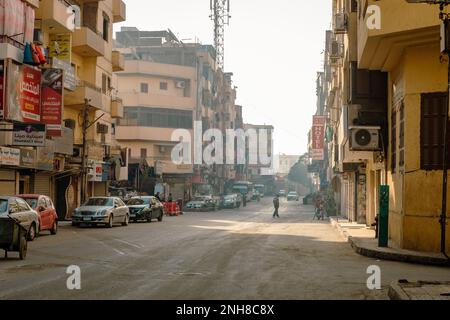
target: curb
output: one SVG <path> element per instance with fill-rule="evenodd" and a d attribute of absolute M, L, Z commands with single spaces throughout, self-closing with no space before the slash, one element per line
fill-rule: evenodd
<path fill-rule="evenodd" d="M 400 286 L 399 283 L 400 282 L 394 281 L 396 282 L 392 282 L 389 288 L 388 293 L 388 297 L 392 300 L 396 301 L 411 300 L 411 299 Z"/>
<path fill-rule="evenodd" d="M 331 223 L 338 231 L 350 244 L 354 251 L 360 255 L 365 256 L 370 258 L 374 258 L 384 260 L 393 261 L 416 264 L 437 266 L 446 267 L 450 267 L 450 260 L 444 257 L 435 257 L 415 255 L 411 255 L 392 252 L 386 252 L 365 247 L 358 244 L 358 240 L 347 233 L 339 224 L 334 218 L 330 218 Z"/>

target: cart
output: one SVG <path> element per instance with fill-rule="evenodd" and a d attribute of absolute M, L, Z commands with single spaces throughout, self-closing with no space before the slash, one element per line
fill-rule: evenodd
<path fill-rule="evenodd" d="M 8 251 L 15 252 L 19 252 L 19 256 L 20 260 L 24 260 L 26 256 L 27 252 L 27 230 L 19 224 L 19 222 L 9 216 L 0 218 L 0 249 L 3 249 L 5 252 L 5 259 L 8 259 Z"/>

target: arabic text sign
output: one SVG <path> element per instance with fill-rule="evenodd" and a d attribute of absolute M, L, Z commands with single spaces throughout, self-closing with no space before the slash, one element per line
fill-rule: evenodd
<path fill-rule="evenodd" d="M 22 114 L 22 118 L 24 122 L 40 122 L 40 110 L 41 76 L 41 71 L 31 67 L 23 65 L 22 68 L 22 78 L 20 84 L 20 103 Z"/>
<path fill-rule="evenodd" d="M 12 144 L 15 146 L 36 146 L 40 147 L 45 146 L 46 133 L 46 129 L 45 124 L 36 124 L 18 123 L 13 124 L 13 129 Z"/>
<path fill-rule="evenodd" d="M 20 154 L 20 149 L 9 148 L 5 147 L 0 147 L 0 164 L 2 165 L 15 166 L 19 166 L 20 164 L 20 158 L 21 152 Z"/>
<path fill-rule="evenodd" d="M 47 125 L 47 136 L 60 137 L 62 128 L 62 117 L 63 95 L 63 69 L 46 69 L 43 71 L 42 94 L 42 105 L 41 122 Z"/>

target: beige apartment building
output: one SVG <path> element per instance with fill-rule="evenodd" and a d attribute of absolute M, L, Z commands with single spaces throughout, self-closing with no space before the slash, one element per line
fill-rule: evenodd
<path fill-rule="evenodd" d="M 126 7 L 124 2 L 120 0 L 90 1 L 56 1 L 52 0 L 30 1 L 11 0 L 13 6 L 26 10 L 26 19 L 19 21 L 14 27 L 24 29 L 26 33 L 12 39 L 6 35 L 2 35 L 2 62 L 13 61 L 14 65 L 21 66 L 24 61 L 24 48 L 27 43 L 37 45 L 45 51 L 46 61 L 38 66 L 33 63 L 32 69 L 43 76 L 57 69 L 63 70 L 63 81 L 59 84 L 61 100 L 58 104 L 59 111 L 54 124 L 61 132 L 60 136 L 51 136 L 48 131 L 53 128 L 46 123 L 47 135 L 44 145 L 23 147 L 18 148 L 22 158 L 17 166 L 1 164 L 0 172 L 6 171 L 9 181 L 1 194 L 34 193 L 49 195 L 55 203 L 61 220 L 70 219 L 71 213 L 84 198 L 96 195 L 107 195 L 110 180 L 127 179 L 126 161 L 123 161 L 123 153 L 114 138 L 113 120 L 122 116 L 121 101 L 111 81 L 114 72 L 123 69 L 123 57 L 117 52 L 113 52 L 112 32 L 114 23 L 125 21 Z M 83 110 L 87 101 L 89 128 L 86 136 L 87 146 L 86 150 L 87 170 L 85 175 L 81 169 Z M 9 133 L 4 132 L 0 135 L 1 145 L 15 149 Z M 10 15 L 9 21 L 15 21 L 17 12 L 5 10 L 4 17 Z M 13 125 L 6 119 L 4 126 L 9 128 Z M 86 196 L 81 195 L 83 183 Z M 44 99 L 43 91 L 37 93 Z M 43 80 L 51 81 L 51 77 Z M 11 75 L 7 72 L 7 78 Z"/>
<path fill-rule="evenodd" d="M 194 122 L 202 128 L 202 134 L 209 129 L 218 129 L 225 134 L 227 129 L 242 128 L 242 108 L 235 105 L 236 91 L 232 84 L 232 74 L 223 72 L 216 68 L 215 51 L 212 46 L 195 43 L 181 43 L 171 31 L 142 31 L 132 27 L 124 27 L 117 34 L 116 46 L 126 57 L 125 71 L 117 73 L 117 80 L 120 94 L 124 100 L 124 118 L 117 123 L 117 138 L 121 145 L 129 148 L 129 156 L 134 169 L 130 171 L 130 179 L 135 187 L 145 192 L 152 193 L 155 185 L 161 183 L 166 184 L 175 198 L 186 199 L 198 193 L 222 193 L 229 182 L 236 178 L 236 165 L 175 165 L 171 158 L 172 150 L 177 143 L 172 141 L 172 133 L 178 129 L 188 129 L 194 139 Z M 203 148 L 207 145 L 209 141 L 204 141 Z M 142 168 L 148 168 L 144 174 Z"/>

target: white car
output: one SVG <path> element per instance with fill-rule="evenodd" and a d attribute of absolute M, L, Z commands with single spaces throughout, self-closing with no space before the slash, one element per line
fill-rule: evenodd
<path fill-rule="evenodd" d="M 0 197 L 0 217 L 5 217 L 9 216 L 19 222 L 28 232 L 27 237 L 29 241 L 33 241 L 37 235 L 40 229 L 39 220 L 39 216 L 37 212 L 30 207 L 28 203 L 24 200 L 20 198 L 16 197 Z"/>
<path fill-rule="evenodd" d="M 123 226 L 128 226 L 130 217 L 130 213 L 129 209 L 121 199 L 117 197 L 92 197 L 84 204 L 73 212 L 72 221 L 72 226 L 79 226 L 82 224 L 93 225 L 95 226 L 100 224 L 112 229 L 114 224 L 120 224 Z"/>

